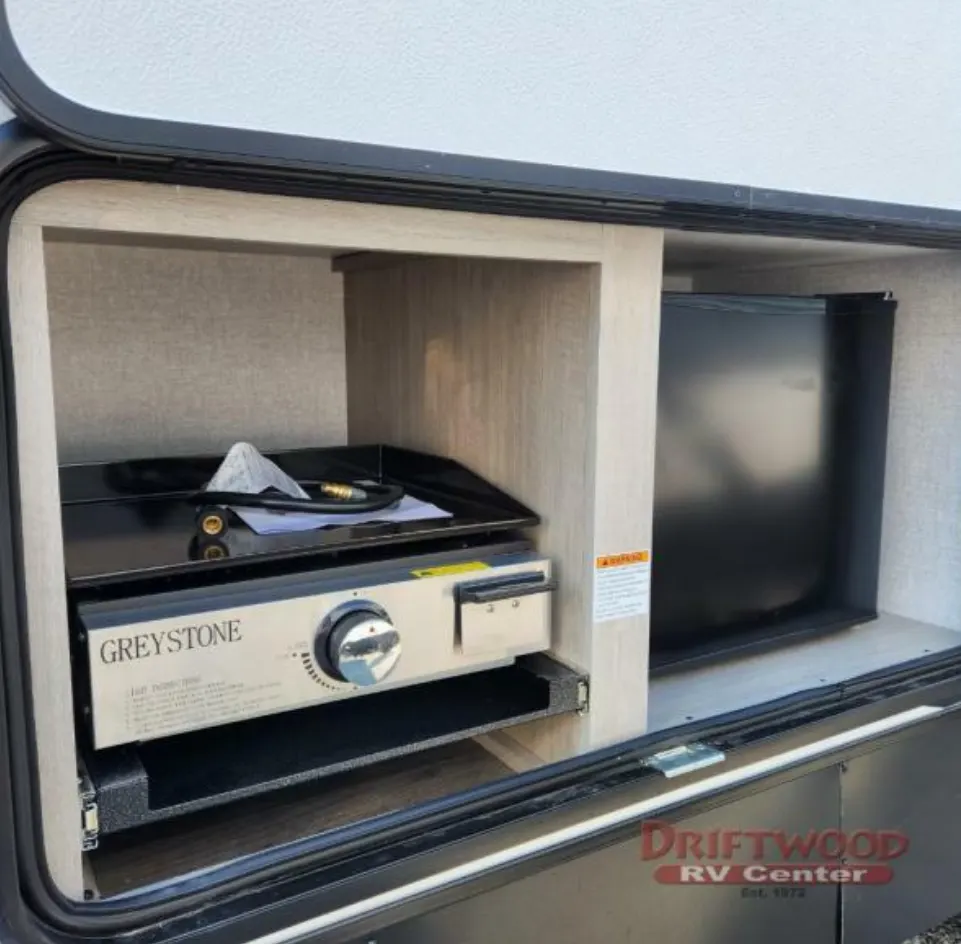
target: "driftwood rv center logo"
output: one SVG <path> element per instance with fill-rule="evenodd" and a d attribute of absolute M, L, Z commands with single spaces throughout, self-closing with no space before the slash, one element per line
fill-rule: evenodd
<path fill-rule="evenodd" d="M 667 823 L 649 822 L 642 826 L 641 848 L 643 861 L 656 863 L 655 880 L 663 884 L 684 885 L 744 885 L 805 886 L 823 884 L 883 885 L 890 882 L 894 874 L 892 863 L 909 849 L 908 838 L 898 831 L 861 829 L 850 832 L 832 829 L 794 833 L 769 829 L 721 829 L 705 831 L 678 828 Z"/>

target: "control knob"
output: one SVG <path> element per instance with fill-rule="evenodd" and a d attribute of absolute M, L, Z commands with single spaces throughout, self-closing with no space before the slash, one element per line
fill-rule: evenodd
<path fill-rule="evenodd" d="M 401 637 L 384 609 L 371 602 L 363 601 L 337 609 L 324 620 L 315 642 L 315 655 L 320 666 L 334 678 L 362 687 L 377 684 L 387 678 L 396 666 L 401 654 Z"/>

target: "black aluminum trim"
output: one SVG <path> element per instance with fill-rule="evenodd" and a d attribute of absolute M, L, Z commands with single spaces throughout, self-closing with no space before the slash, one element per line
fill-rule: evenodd
<path fill-rule="evenodd" d="M 482 188 L 486 193 L 512 192 L 527 204 L 542 198 L 576 197 L 602 203 L 619 202 L 636 210 L 671 204 L 755 215 L 774 213 L 807 220 L 829 219 L 843 226 L 854 221 L 949 230 L 961 227 L 961 211 L 761 188 L 744 183 L 689 180 L 478 157 L 144 118 L 99 111 L 67 98 L 45 84 L 24 59 L 11 29 L 5 1 L 0 0 L 0 91 L 18 115 L 60 143 L 95 154 L 232 165 L 345 174 L 394 181 L 417 181 L 431 190 L 459 184 Z"/>

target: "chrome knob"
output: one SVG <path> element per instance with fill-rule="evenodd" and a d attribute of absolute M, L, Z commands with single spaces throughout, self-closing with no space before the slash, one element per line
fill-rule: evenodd
<path fill-rule="evenodd" d="M 360 604 L 329 620 L 323 654 L 334 677 L 361 687 L 377 684 L 387 678 L 397 665 L 401 654 L 401 638 L 385 611 L 375 605 Z"/>

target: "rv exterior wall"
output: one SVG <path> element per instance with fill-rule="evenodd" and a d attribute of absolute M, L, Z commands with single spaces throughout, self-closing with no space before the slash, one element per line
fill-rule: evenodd
<path fill-rule="evenodd" d="M 632 0 L 599 8 L 582 0 L 492 0 L 484 5 L 458 0 L 443 5 L 289 1 L 282 8 L 254 0 L 175 0 L 118 10 L 107 0 L 88 3 L 65 29 L 58 3 L 5 0 L 13 37 L 30 69 L 68 101 L 103 112 L 149 119 L 544 165 L 563 184 L 563 167 L 720 183 L 961 210 L 955 167 L 961 163 L 961 73 L 954 67 L 961 6 L 930 0 L 879 0 L 868 9 L 858 0 L 814 0 L 801 4 L 775 4 L 762 0 L 687 5 L 664 0 Z M 410 164 L 417 174 L 437 172 L 428 155 Z M 336 161 L 351 164 L 351 152 L 337 150 Z M 78 118 L 94 134 L 95 115 Z"/>

